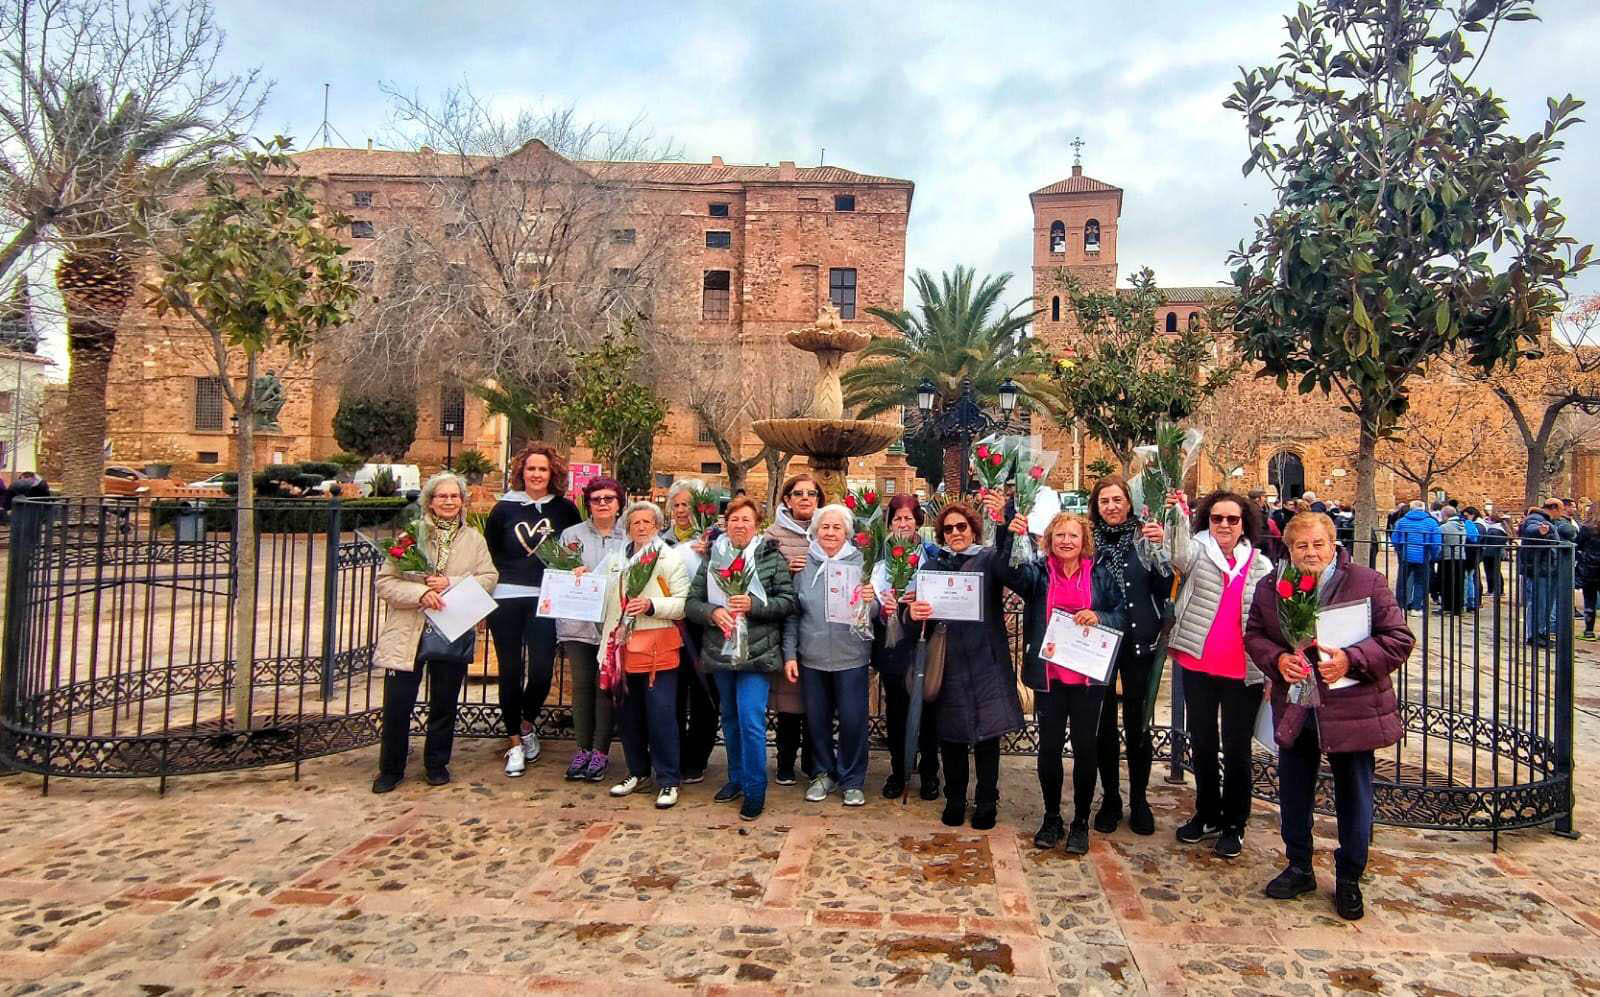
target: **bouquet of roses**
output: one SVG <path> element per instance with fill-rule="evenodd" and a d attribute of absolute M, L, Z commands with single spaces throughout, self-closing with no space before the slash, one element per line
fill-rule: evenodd
<path fill-rule="evenodd" d="M 883 498 L 871 485 L 861 489 L 847 491 L 842 502 L 853 515 L 858 531 L 864 528 L 865 524 L 882 517 Z"/>
<path fill-rule="evenodd" d="M 694 526 L 698 535 L 702 536 L 717 524 L 720 495 L 715 491 L 707 488 L 696 488 L 690 490 L 690 496 Z"/>
<path fill-rule="evenodd" d="M 1034 512 L 1042 492 L 1050 492 L 1044 481 L 1058 458 L 1057 452 L 1038 450 L 1025 441 L 1017 445 L 1014 461 L 1015 471 L 1015 510 L 1017 515 L 1028 517 Z M 1031 528 L 1029 532 L 1017 538 L 1012 547 L 1011 564 L 1014 568 L 1031 559 L 1035 552 Z M 1059 508 L 1059 500 L 1054 505 Z"/>
<path fill-rule="evenodd" d="M 863 524 L 858 524 L 858 531 L 851 540 L 862 555 L 861 579 L 864 584 L 870 580 L 877 565 L 883 555 L 887 532 L 883 517 L 879 516 Z M 873 636 L 871 617 L 873 607 L 872 600 L 861 598 L 859 586 L 851 600 L 855 613 L 852 629 L 861 639 L 870 640 Z"/>
<path fill-rule="evenodd" d="M 1279 623 L 1285 638 L 1294 649 L 1294 654 L 1306 664 L 1307 675 L 1288 690 L 1289 708 L 1279 722 L 1278 737 L 1280 744 L 1292 744 L 1304 723 L 1305 710 L 1322 705 L 1316 670 L 1316 631 L 1319 607 L 1316 575 L 1300 571 L 1291 564 L 1286 564 L 1276 586 L 1279 597 Z"/>
<path fill-rule="evenodd" d="M 1173 423 L 1163 421 L 1158 424 L 1155 443 L 1135 448 L 1135 455 L 1142 459 L 1142 468 L 1130 484 L 1131 500 L 1135 511 L 1143 521 L 1160 523 L 1166 529 L 1168 539 L 1159 551 L 1149 542 L 1141 540 L 1138 548 L 1141 559 L 1148 567 L 1154 563 L 1170 560 L 1171 535 L 1183 511 L 1167 504 L 1169 494 L 1180 489 L 1184 477 L 1195 461 L 1202 438 L 1201 430 L 1194 428 L 1186 430 Z"/>
<path fill-rule="evenodd" d="M 713 548 L 709 569 L 716 574 L 716 584 L 725 596 L 747 595 L 756 579 L 755 566 L 743 556 L 743 552 L 732 548 L 730 543 L 728 552 L 731 556 L 721 563 L 717 552 Z M 748 625 L 743 613 L 729 611 L 734 619 L 733 633 L 725 635 L 725 647 L 731 663 L 738 664 L 748 656 Z"/>
<path fill-rule="evenodd" d="M 626 689 L 623 651 L 636 623 L 635 615 L 624 612 L 618 626 L 613 630 L 607 646 L 605 659 L 598 678 L 599 687 L 620 700 Z M 661 549 L 655 542 L 645 546 L 632 557 L 624 569 L 619 596 L 624 606 L 631 600 L 642 595 L 655 572 Z M 669 592 L 664 579 L 657 579 L 663 594 Z"/>
<path fill-rule="evenodd" d="M 992 436 L 978 443 L 974 451 L 971 465 L 972 477 L 980 483 L 980 500 L 991 491 L 1003 489 L 1011 473 L 1014 453 L 1010 452 L 999 438 Z"/>
<path fill-rule="evenodd" d="M 389 559 L 395 562 L 396 569 L 400 572 L 421 575 L 433 574 L 435 570 L 431 562 L 417 542 L 420 531 L 420 521 L 413 519 L 407 523 L 403 530 L 388 542 L 382 549 Z"/>
<path fill-rule="evenodd" d="M 889 586 L 898 594 L 903 596 L 911 585 L 921 560 L 921 543 L 915 535 L 894 535 L 886 538 L 884 559 Z"/>
<path fill-rule="evenodd" d="M 578 540 L 564 545 L 553 537 L 547 536 L 535 547 L 534 554 L 547 568 L 558 570 L 570 571 L 582 565 L 582 544 Z"/>

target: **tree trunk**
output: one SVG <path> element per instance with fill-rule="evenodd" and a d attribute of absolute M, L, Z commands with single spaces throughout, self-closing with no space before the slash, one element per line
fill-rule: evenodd
<path fill-rule="evenodd" d="M 793 455 L 780 452 L 768 446 L 764 451 L 764 461 L 767 473 L 767 486 L 766 507 L 768 515 L 775 518 L 779 503 L 779 497 L 784 479 L 783 472 Z"/>
<path fill-rule="evenodd" d="M 62 491 L 67 494 L 92 496 L 100 494 L 107 423 L 107 387 L 118 322 L 134 290 L 134 273 L 118 253 L 83 253 L 69 252 L 57 266 L 56 278 L 66 311 L 69 353 L 68 410 L 72 415 L 61 441 L 59 458 L 63 468 Z"/>
<path fill-rule="evenodd" d="M 233 662 L 231 674 L 234 722 L 237 730 L 248 730 L 251 726 L 251 701 L 257 606 L 256 522 L 254 517 L 253 446 L 255 383 L 258 359 L 254 352 L 247 354 L 246 375 L 240 404 L 236 409 L 238 424 L 235 441 L 237 482 L 236 522 L 234 531 L 236 583 L 234 608 Z"/>
<path fill-rule="evenodd" d="M 1377 420 L 1376 405 L 1364 399 L 1359 419 L 1359 440 L 1356 464 L 1357 484 L 1355 507 L 1354 537 L 1359 541 L 1367 538 L 1378 522 L 1376 495 L 1376 474 L 1378 465 L 1376 456 L 1377 438 L 1376 428 Z"/>
<path fill-rule="evenodd" d="M 943 481 L 947 496 L 962 497 L 961 487 L 966 455 L 963 445 L 959 442 L 944 442 L 943 447 Z"/>

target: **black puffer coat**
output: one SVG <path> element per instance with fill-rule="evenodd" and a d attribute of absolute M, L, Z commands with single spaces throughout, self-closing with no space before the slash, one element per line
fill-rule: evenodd
<path fill-rule="evenodd" d="M 1024 651 L 1022 669 L 1022 682 L 1033 690 L 1046 690 L 1046 668 L 1039 654 L 1049 617 L 1049 575 L 1046 556 L 1038 556 L 1006 573 L 1006 584 L 1024 600 L 1023 619 Z M 1118 630 L 1124 627 L 1124 616 L 1120 607 L 1120 594 L 1109 565 L 1096 559 L 1092 570 L 1091 583 L 1091 607 L 1099 616 L 1101 625 Z M 1004 565 L 1009 563 L 1014 535 L 1006 531 L 998 538 L 996 555 Z"/>
<path fill-rule="evenodd" d="M 795 592 L 786 560 L 773 540 L 764 540 L 757 546 L 755 567 L 766 595 L 766 601 L 755 600 L 747 616 L 748 654 L 743 661 L 735 663 L 730 660 L 724 636 L 710 617 L 716 608 L 709 602 L 707 573 L 712 559 L 707 557 L 694 577 L 686 604 L 686 618 L 703 627 L 702 664 L 706 671 L 780 672 L 783 666 L 782 639 L 782 621 L 796 609 Z"/>
<path fill-rule="evenodd" d="M 946 571 L 975 572 L 983 574 L 984 621 L 980 622 L 949 621 L 943 681 L 939 701 L 938 729 L 940 740 L 972 744 L 1021 729 L 1024 721 L 1005 629 L 1004 606 L 1006 563 L 993 548 L 972 547 L 960 555 L 942 551 L 930 568 Z"/>
<path fill-rule="evenodd" d="M 1575 580 L 1580 587 L 1600 587 L 1600 528 L 1585 524 L 1580 530 L 1576 543 Z"/>

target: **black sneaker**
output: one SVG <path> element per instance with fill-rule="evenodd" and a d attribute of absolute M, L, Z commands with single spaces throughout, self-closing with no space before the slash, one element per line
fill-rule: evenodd
<path fill-rule="evenodd" d="M 715 802 L 728 802 L 738 798 L 742 795 L 742 788 L 737 784 L 731 781 L 726 783 L 715 793 L 713 798 Z"/>
<path fill-rule="evenodd" d="M 1364 903 L 1358 880 L 1337 880 L 1334 901 L 1335 911 L 1345 920 L 1360 920 L 1364 914 Z"/>
<path fill-rule="evenodd" d="M 775 780 L 777 785 L 784 786 L 791 786 L 796 784 L 796 778 L 793 767 L 778 767 Z"/>
<path fill-rule="evenodd" d="M 997 808 L 991 806 L 974 808 L 971 826 L 976 830 L 989 830 L 995 828 L 997 821 Z"/>
<path fill-rule="evenodd" d="M 450 783 L 450 774 L 446 768 L 427 772 L 425 777 L 428 785 L 433 786 L 441 786 Z"/>
<path fill-rule="evenodd" d="M 940 799 L 940 784 L 938 778 L 936 777 L 929 780 L 925 780 L 921 781 L 919 789 L 919 795 L 922 800 L 927 801 L 934 801 Z"/>
<path fill-rule="evenodd" d="M 1231 859 L 1240 855 L 1242 851 L 1242 831 L 1229 828 L 1222 831 L 1214 847 L 1215 853 L 1221 857 Z"/>
<path fill-rule="evenodd" d="M 1315 890 L 1317 886 L 1316 879 L 1313 873 L 1298 869 L 1291 865 L 1285 868 L 1281 873 L 1266 885 L 1264 893 L 1270 898 L 1280 900 L 1289 900 Z"/>
<path fill-rule="evenodd" d="M 685 774 L 682 778 L 682 783 L 687 784 L 698 784 L 704 780 L 704 771 L 693 771 Z"/>
<path fill-rule="evenodd" d="M 1143 836 L 1154 834 L 1155 824 L 1153 813 L 1145 800 L 1135 800 L 1131 806 L 1129 816 L 1129 827 L 1133 833 Z"/>
<path fill-rule="evenodd" d="M 1062 820 L 1058 814 L 1047 814 L 1033 839 L 1034 846 L 1039 849 L 1050 849 L 1056 847 L 1061 841 L 1065 833 L 1065 828 Z"/>
<path fill-rule="evenodd" d="M 384 775 L 380 774 L 373 782 L 371 789 L 374 794 L 385 794 L 394 790 L 402 780 L 402 776 L 394 775 Z"/>
<path fill-rule="evenodd" d="M 1120 825 L 1123 817 L 1123 812 L 1120 800 L 1105 800 L 1094 818 L 1093 827 L 1098 833 L 1109 834 L 1115 832 Z"/>
<path fill-rule="evenodd" d="M 1068 854 L 1081 855 L 1086 854 L 1089 848 L 1089 828 L 1086 822 L 1075 820 L 1069 828 L 1066 839 L 1065 850 Z"/>
<path fill-rule="evenodd" d="M 1180 843 L 1191 844 L 1198 843 L 1204 840 L 1218 836 L 1222 831 L 1221 826 L 1208 823 L 1197 815 L 1175 829 L 1176 838 Z"/>
<path fill-rule="evenodd" d="M 758 802 L 753 801 L 747 798 L 741 806 L 739 813 L 740 819 L 746 821 L 753 821 L 759 818 L 763 811 L 763 804 Z"/>
<path fill-rule="evenodd" d="M 949 800 L 945 807 L 941 819 L 946 826 L 957 827 L 961 826 L 965 823 L 966 809 L 964 801 Z"/>
<path fill-rule="evenodd" d="M 887 799 L 895 799 L 904 795 L 905 783 L 903 777 L 892 775 L 886 779 L 882 789 L 882 796 Z"/>

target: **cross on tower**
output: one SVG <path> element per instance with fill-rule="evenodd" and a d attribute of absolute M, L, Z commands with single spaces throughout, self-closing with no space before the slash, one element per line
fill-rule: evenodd
<path fill-rule="evenodd" d="M 1074 150 L 1074 166 L 1081 166 L 1081 149 L 1085 144 L 1079 135 L 1069 144 Z"/>

